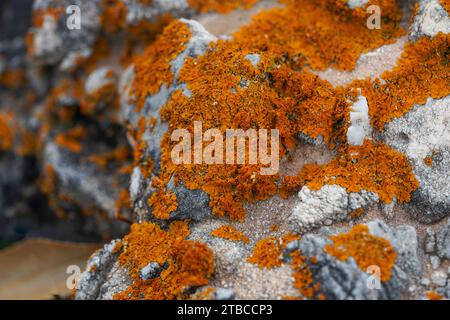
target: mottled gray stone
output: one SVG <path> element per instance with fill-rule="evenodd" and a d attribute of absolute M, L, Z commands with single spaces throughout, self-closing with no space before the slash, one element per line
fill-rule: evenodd
<path fill-rule="evenodd" d="M 218 300 L 233 300 L 235 295 L 233 290 L 229 288 L 217 288 L 214 294 L 215 299 Z"/>
<path fill-rule="evenodd" d="M 429 98 L 425 105 L 417 105 L 402 117 L 395 119 L 386 125 L 383 135 L 385 142 L 406 155 L 420 184 L 418 189 L 412 193 L 408 211 L 418 220 L 425 223 L 435 222 L 450 214 L 450 177 L 447 172 L 450 165 L 450 115 L 450 96 L 437 100 Z M 432 158 L 431 166 L 427 165 L 423 160 L 428 156 Z"/>
<path fill-rule="evenodd" d="M 442 225 L 437 233 L 436 237 L 437 253 L 440 258 L 449 260 L 450 258 L 450 219 L 447 219 L 447 222 Z"/>
<path fill-rule="evenodd" d="M 317 263 L 309 264 L 315 281 L 319 282 L 322 292 L 330 299 L 398 299 L 408 290 L 410 284 L 415 282 L 421 275 L 421 265 L 418 256 L 418 242 L 416 233 L 414 228 L 410 226 L 402 226 L 395 228 L 390 227 L 380 220 L 374 220 L 367 223 L 371 234 L 385 238 L 391 243 L 397 253 L 397 259 L 393 268 L 391 278 L 387 283 L 382 282 L 379 290 L 369 286 L 371 274 L 360 269 L 352 257 L 342 262 L 324 252 L 325 245 L 332 243 L 329 236 L 340 232 L 333 228 L 321 228 L 317 234 L 307 233 L 300 241 L 300 251 L 307 257 L 316 257 Z"/>
<path fill-rule="evenodd" d="M 75 298 L 79 300 L 112 299 L 114 294 L 123 291 L 131 284 L 131 280 L 126 271 L 119 265 L 117 260 L 120 250 L 116 252 L 115 247 L 121 240 L 113 240 L 91 256 L 87 263 L 86 269 L 81 275 L 76 289 Z"/>
<path fill-rule="evenodd" d="M 175 211 L 170 214 L 171 218 L 179 220 L 184 219 L 192 219 L 195 221 L 199 221 L 209 217 L 212 215 L 212 212 L 209 204 L 210 200 L 209 195 L 204 191 L 199 189 L 193 190 L 188 189 L 181 180 L 176 186 L 173 179 L 171 179 L 168 184 L 167 189 L 175 194 L 177 198 L 178 207 Z"/>
<path fill-rule="evenodd" d="M 412 26 L 410 27 L 409 38 L 414 41 L 418 39 L 422 36 L 434 37 L 438 32 L 449 33 L 450 31 L 450 20 L 447 12 L 441 4 L 439 0 L 418 0 L 419 10 L 414 18 Z"/>
<path fill-rule="evenodd" d="M 142 280 L 147 280 L 158 277 L 163 270 L 164 270 L 164 266 L 161 266 L 159 263 L 155 262 L 151 262 L 148 264 L 139 271 L 139 274 Z"/>

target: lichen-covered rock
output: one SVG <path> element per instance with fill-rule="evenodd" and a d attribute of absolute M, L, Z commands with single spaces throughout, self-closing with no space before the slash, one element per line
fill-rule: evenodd
<path fill-rule="evenodd" d="M 339 4 L 334 0 L 244 0 L 240 1 L 200 0 L 74 0 L 34 0 L 33 10 L 18 16 L 15 2 L 4 0 L 0 4 L 0 74 L 0 239 L 15 227 L 16 217 L 25 216 L 32 225 L 43 216 L 52 215 L 57 231 L 85 241 L 93 234 L 109 243 L 91 256 L 75 291 L 75 299 L 371 299 L 450 298 L 448 274 L 449 246 L 449 147 L 448 44 L 449 40 L 448 3 L 436 0 L 420 0 L 406 36 L 401 28 L 409 22 L 402 12 L 407 10 L 405 1 L 349 0 Z M 225 139 L 228 129 L 276 130 L 270 155 L 280 161 L 275 174 L 263 175 L 264 164 L 174 163 L 172 134 L 178 129 L 194 130 L 197 122 L 203 123 L 202 131 L 216 127 Z M 383 25 L 380 33 L 366 28 L 367 10 L 372 4 L 381 5 Z M 76 11 L 66 11 L 71 4 L 80 7 L 81 29 L 69 28 Z M 325 80 L 325 76 L 346 78 L 341 87 Z M 26 235 L 56 235 L 50 228 L 26 233 Z M 395 46 L 399 57 L 384 62 Z M 17 29 L 5 26 L 16 20 L 21 22 Z M 22 21 L 30 20 L 32 25 L 22 30 Z M 380 66 L 374 67 L 372 55 Z"/>
<path fill-rule="evenodd" d="M 446 33 L 450 33 L 450 21 L 449 14 L 446 10 L 442 5 L 442 1 L 436 0 L 418 0 L 418 10 L 413 18 L 413 22 L 410 28 L 409 34 L 409 38 L 414 41 L 423 36 L 433 37 L 440 32 Z"/>
<path fill-rule="evenodd" d="M 437 221 L 450 214 L 450 178 L 447 172 L 450 165 L 450 130 L 448 124 L 450 120 L 450 98 L 446 97 L 436 100 L 430 98 L 425 105 L 418 105 L 402 117 L 394 120 L 386 125 L 383 138 L 389 145 L 406 154 L 413 167 L 413 171 L 420 184 L 418 190 L 412 193 L 410 208 L 410 212 L 422 222 L 432 222 Z"/>
<path fill-rule="evenodd" d="M 349 217 L 349 214 L 358 209 L 362 209 L 375 203 L 378 201 L 378 196 L 374 193 L 363 190 L 358 193 L 348 193 L 345 188 L 338 185 L 326 185 L 319 190 L 315 191 L 311 190 L 306 186 L 301 189 L 298 195 L 300 201 L 293 211 L 289 219 L 292 226 L 293 230 L 307 230 L 311 228 L 342 221 Z"/>
<path fill-rule="evenodd" d="M 370 234 L 388 240 L 395 250 L 397 258 L 392 269 L 392 273 L 388 281 L 381 281 L 381 285 L 378 289 L 373 281 L 373 269 L 361 270 L 357 261 L 351 255 L 345 260 L 338 259 L 323 249 L 334 242 L 329 237 L 333 235 L 338 235 L 343 232 L 331 229 L 321 229 L 318 234 L 307 234 L 302 237 L 299 248 L 303 255 L 309 258 L 314 257 L 314 262 L 309 264 L 315 281 L 320 282 L 320 288 L 327 298 L 332 299 L 397 299 L 406 294 L 410 284 L 421 275 L 421 264 L 418 257 L 418 239 L 414 228 L 409 226 L 403 226 L 396 228 L 391 228 L 378 219 L 367 223 Z M 359 250 L 367 250 L 361 242 Z M 366 251 L 364 254 L 372 255 Z"/>
<path fill-rule="evenodd" d="M 117 258 L 120 253 L 120 248 L 121 244 L 120 240 L 113 240 L 91 256 L 87 263 L 86 269 L 81 275 L 76 289 L 75 298 L 79 300 L 112 299 L 114 294 L 125 290 L 131 283 L 128 273 L 117 263 Z"/>
<path fill-rule="evenodd" d="M 56 1 L 39 0 L 34 2 L 33 8 L 34 22 L 33 28 L 30 30 L 28 48 L 29 52 L 33 58 L 33 63 L 40 65 L 55 65 L 60 63 L 67 69 L 67 65 L 72 66 L 71 62 L 74 62 L 73 55 L 76 54 L 83 56 L 87 50 L 92 55 L 92 47 L 101 29 L 100 19 L 101 13 L 99 5 L 100 1 L 83 1 L 79 0 L 73 1 L 60 0 Z M 72 5 L 78 6 L 79 10 L 80 27 L 72 30 L 68 28 L 68 19 L 74 12 L 66 13 L 67 8 Z"/>
<path fill-rule="evenodd" d="M 140 112 L 136 112 L 136 106 L 132 106 L 126 102 L 122 106 L 122 117 L 137 130 L 142 130 L 139 127 L 139 119 L 142 117 L 155 119 L 155 123 L 151 127 L 145 126 L 143 131 L 140 132 L 141 140 L 144 145 L 141 151 L 141 158 L 150 158 L 153 162 L 153 173 L 157 174 L 160 168 L 161 146 L 161 141 L 168 128 L 167 123 L 160 118 L 160 110 L 168 101 L 173 92 L 179 89 L 184 89 L 185 94 L 190 94 L 186 91 L 184 83 L 179 83 L 177 78 L 185 60 L 189 58 L 195 58 L 205 52 L 209 43 L 217 39 L 209 33 L 197 21 L 181 19 L 180 22 L 186 25 L 191 33 L 183 51 L 170 62 L 170 72 L 174 75 L 172 83 L 163 83 L 156 94 L 147 96 L 143 107 Z M 178 203 L 178 207 L 171 217 L 179 219 L 190 217 L 198 220 L 210 215 L 209 198 L 207 194 L 201 190 L 189 190 L 181 183 L 176 185 L 173 183 L 167 188 L 174 192 L 181 202 Z M 131 178 L 131 194 L 135 202 L 148 198 L 151 194 L 146 193 L 137 195 L 138 186 L 151 185 L 151 179 L 144 180 L 140 168 L 135 168 L 134 173 Z M 128 69 L 127 74 L 127 79 L 133 79 L 133 69 Z M 125 94 L 130 93 L 125 85 L 121 88 Z M 155 192 L 150 187 L 151 192 Z"/>
<path fill-rule="evenodd" d="M 447 220 L 440 228 L 437 234 L 436 235 L 436 240 L 437 254 L 443 259 L 445 259 L 450 260 L 450 219 L 447 219 Z"/>

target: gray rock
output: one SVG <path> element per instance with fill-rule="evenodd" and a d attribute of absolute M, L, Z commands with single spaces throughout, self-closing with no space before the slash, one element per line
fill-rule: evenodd
<path fill-rule="evenodd" d="M 380 220 L 376 219 L 367 223 L 371 234 L 387 239 L 396 250 L 397 254 L 396 266 L 398 267 L 409 276 L 413 276 L 417 277 L 421 276 L 422 270 L 422 266 L 419 257 L 419 246 L 417 234 L 415 228 L 412 226 L 404 225 L 394 228 L 390 227 Z"/>
<path fill-rule="evenodd" d="M 34 1 L 33 10 L 44 10 L 50 8 L 60 8 L 63 13 L 56 21 L 50 14 L 45 16 L 43 26 L 39 28 L 33 27 L 30 31 L 34 38 L 33 45 L 33 64 L 42 65 L 54 65 L 62 63 L 66 69 L 70 64 L 71 57 L 74 52 L 88 52 L 92 53 L 91 48 L 98 36 L 101 28 L 99 18 L 101 14 L 98 0 L 93 1 L 73 0 L 59 0 L 57 1 L 45 0 Z M 69 30 L 67 26 L 67 20 L 70 15 L 66 15 L 66 8 L 71 5 L 75 5 L 79 7 L 81 12 L 80 19 L 80 29 Z"/>
<path fill-rule="evenodd" d="M 345 188 L 338 185 L 325 185 L 320 190 L 312 191 L 306 186 L 301 189 L 298 195 L 300 200 L 297 205 L 293 210 L 289 220 L 294 231 L 306 230 L 323 225 L 327 222 L 336 222 L 345 220 L 351 212 L 359 208 L 363 208 L 377 202 L 379 197 L 375 194 L 364 190 L 358 193 L 348 193 Z"/>
<path fill-rule="evenodd" d="M 121 240 L 113 240 L 91 256 L 87 263 L 86 269 L 81 275 L 76 289 L 75 298 L 78 300 L 112 299 L 114 294 L 124 291 L 131 284 L 131 280 L 126 271 L 117 263 L 117 258 L 120 253 L 119 249 L 116 253 L 115 248 L 120 241 Z"/>
<path fill-rule="evenodd" d="M 436 237 L 434 232 L 431 228 L 427 228 L 426 230 L 425 247 L 425 252 L 431 254 L 429 253 L 434 253 L 436 249 Z"/>
<path fill-rule="evenodd" d="M 410 26 L 409 37 L 411 40 L 415 41 L 422 36 L 434 37 L 438 32 L 449 33 L 450 31 L 450 20 L 447 11 L 442 6 L 439 0 L 418 0 L 419 9 L 414 19 L 411 28 Z"/>
<path fill-rule="evenodd" d="M 175 76 L 173 82 L 169 84 L 163 84 L 158 93 L 147 97 L 142 111 L 137 113 L 134 107 L 127 102 L 129 99 L 122 100 L 121 107 L 121 116 L 123 120 L 136 128 L 138 119 L 142 116 L 148 118 L 153 117 L 158 120 L 152 130 L 146 129 L 143 135 L 143 139 L 146 143 L 146 148 L 144 152 L 146 158 L 150 158 L 154 160 L 154 169 L 153 173 L 157 174 L 160 168 L 160 161 L 161 153 L 160 144 L 163 136 L 168 130 L 168 126 L 166 122 L 161 121 L 159 114 L 161 109 L 167 102 L 174 91 L 179 89 L 183 90 L 189 97 L 189 92 L 184 84 L 178 82 L 178 75 L 183 65 L 187 58 L 195 58 L 205 53 L 210 42 L 216 41 L 216 38 L 205 30 L 202 25 L 195 21 L 191 20 L 181 19 L 180 21 L 188 26 L 191 32 L 191 36 L 184 51 L 170 63 L 172 72 Z M 171 219 L 188 219 L 200 220 L 211 215 L 211 210 L 209 206 L 209 197 L 203 190 L 190 190 L 186 188 L 183 181 L 176 186 L 172 183 L 169 184 L 168 190 L 172 191 L 177 195 L 178 206 L 177 210 L 171 214 Z M 131 178 L 131 197 L 136 204 L 143 203 L 150 195 L 154 191 L 150 186 L 150 178 L 146 182 L 137 168 L 135 169 Z M 132 80 L 134 71 L 130 66 L 119 85 L 119 91 L 128 97 L 129 95 L 129 88 L 126 84 Z"/>
<path fill-rule="evenodd" d="M 437 100 L 429 98 L 425 105 L 417 105 L 410 111 L 400 118 L 395 119 L 385 126 L 383 137 L 386 143 L 403 153 L 407 156 L 413 168 L 413 172 L 419 181 L 420 185 L 418 190 L 414 191 L 411 196 L 411 201 L 408 206 L 412 215 L 421 222 L 428 223 L 437 221 L 450 214 L 450 177 L 447 173 L 450 163 L 450 129 L 448 125 L 450 121 L 450 96 Z M 428 156 L 432 158 L 432 166 L 427 165 L 423 160 Z"/>
<path fill-rule="evenodd" d="M 314 281 L 320 283 L 321 292 L 325 294 L 328 299 L 334 299 L 341 300 L 348 299 L 352 300 L 371 299 L 369 300 L 379 299 L 398 298 L 399 294 L 395 279 L 386 284 L 382 284 L 381 289 L 370 289 L 370 274 L 360 270 L 353 258 L 344 261 L 340 261 L 329 255 L 322 250 L 327 244 L 332 242 L 326 238 L 318 235 L 308 234 L 302 237 L 300 248 L 302 254 L 308 257 L 316 257 L 317 263 L 309 265 L 313 275 Z"/>
<path fill-rule="evenodd" d="M 447 219 L 447 222 L 443 224 L 439 231 L 438 230 L 436 238 L 437 248 L 437 253 L 440 258 L 449 260 L 450 258 L 450 219 Z"/>
<path fill-rule="evenodd" d="M 216 300 L 233 300 L 235 296 L 234 292 L 232 289 L 228 288 L 217 288 L 214 294 Z"/>
<path fill-rule="evenodd" d="M 200 221 L 209 217 L 213 214 L 212 213 L 209 203 L 210 199 L 208 194 L 202 190 L 199 189 L 195 190 L 189 190 L 181 180 L 176 187 L 172 178 L 168 184 L 167 189 L 175 194 L 177 198 L 178 206 L 176 210 L 170 214 L 171 219 L 181 220 L 186 219 L 191 219 L 195 221 Z"/>
<path fill-rule="evenodd" d="M 322 292 L 330 299 L 396 299 L 401 297 L 408 289 L 411 283 L 420 279 L 421 273 L 421 265 L 418 256 L 418 242 L 416 233 L 414 228 L 410 226 L 401 226 L 397 228 L 391 228 L 383 222 L 379 220 L 374 220 L 367 223 L 371 234 L 385 238 L 390 242 L 397 252 L 397 259 L 393 268 L 391 279 L 385 283 L 381 282 L 381 289 L 373 289 L 370 274 L 359 269 L 354 259 L 350 258 L 345 261 L 340 261 L 324 252 L 323 248 L 328 244 L 332 243 L 328 236 L 338 231 L 328 228 L 323 228 L 319 230 L 319 234 L 307 234 L 303 236 L 300 242 L 300 251 L 307 257 L 315 257 L 318 263 L 309 264 L 315 281 L 319 282 Z"/>
<path fill-rule="evenodd" d="M 438 256 L 436 256 L 432 255 L 431 257 L 430 255 L 430 262 L 433 269 L 438 269 L 440 265 L 440 260 Z"/>
<path fill-rule="evenodd" d="M 164 270 L 164 266 L 162 266 L 156 262 L 150 262 L 150 263 L 141 269 L 139 273 L 140 277 L 144 280 L 147 280 L 158 277 L 163 270 Z"/>
<path fill-rule="evenodd" d="M 447 279 L 447 275 L 445 272 L 441 271 L 434 271 L 431 276 L 431 279 L 432 283 L 439 287 L 443 287 L 446 285 Z"/>

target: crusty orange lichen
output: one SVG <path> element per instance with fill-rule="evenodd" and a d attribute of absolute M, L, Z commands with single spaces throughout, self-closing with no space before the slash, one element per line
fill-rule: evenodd
<path fill-rule="evenodd" d="M 344 1 L 336 0 L 281 0 L 285 8 L 276 8 L 264 11 L 252 18 L 253 22 L 236 33 L 235 37 L 238 42 L 251 43 L 253 47 L 264 51 L 271 51 L 280 55 L 286 52 L 291 58 L 296 57 L 301 61 L 303 55 L 306 59 L 306 63 L 316 69 L 323 69 L 331 66 L 338 69 L 349 70 L 353 68 L 360 54 L 390 42 L 404 32 L 399 27 L 401 12 L 395 0 L 380 0 L 370 1 L 366 4 L 365 8 L 373 4 L 377 5 L 381 8 L 383 16 L 383 28 L 370 30 L 365 23 L 370 14 L 366 14 L 365 9 L 359 9 L 352 10 L 346 6 Z"/>
<path fill-rule="evenodd" d="M 12 113 L 7 113 L 1 112 L 0 115 L 0 151 L 4 151 L 9 150 L 13 147 L 13 141 L 14 137 L 10 122 L 11 122 L 12 117 Z"/>
<path fill-rule="evenodd" d="M 449 15 L 450 15 L 450 1 L 448 0 L 440 0 L 441 5 L 443 6 Z"/>
<path fill-rule="evenodd" d="M 269 238 L 258 241 L 255 245 L 252 256 L 247 259 L 248 262 L 255 264 L 260 268 L 271 268 L 278 267 L 282 265 L 282 248 L 278 239 L 274 237 L 269 237 Z"/>
<path fill-rule="evenodd" d="M 203 13 L 205 12 L 214 11 L 221 13 L 226 13 L 235 9 L 240 8 L 248 9 L 252 7 L 256 3 L 260 0 L 188 0 L 189 6 Z"/>
<path fill-rule="evenodd" d="M 62 7 L 50 7 L 43 9 L 39 9 L 33 10 L 32 17 L 32 23 L 33 27 L 40 28 L 42 27 L 45 19 L 45 16 L 51 16 L 54 20 L 58 20 L 60 17 L 64 15 L 64 8 Z"/>
<path fill-rule="evenodd" d="M 290 254 L 291 259 L 291 267 L 293 270 L 294 285 L 299 291 L 302 297 L 310 299 L 317 299 L 321 300 L 326 299 L 324 295 L 320 293 L 320 284 L 314 281 L 312 272 L 307 262 L 308 261 L 307 257 L 303 256 L 298 249 Z"/>
<path fill-rule="evenodd" d="M 433 157 L 431 156 L 426 156 L 423 161 L 427 166 L 432 166 L 433 162 Z"/>
<path fill-rule="evenodd" d="M 170 218 L 170 214 L 175 211 L 178 207 L 177 198 L 173 192 L 169 191 L 158 190 L 158 191 L 153 193 L 148 200 L 148 204 L 152 210 L 152 213 L 156 218 L 165 220 Z"/>
<path fill-rule="evenodd" d="M 185 24 L 179 21 L 174 21 L 166 27 L 161 35 L 157 37 L 154 43 L 147 48 L 143 55 L 136 58 L 135 65 L 135 75 L 133 83 L 133 93 L 136 99 L 136 104 L 138 112 L 142 108 L 145 100 L 148 95 L 155 94 L 160 89 L 161 85 L 169 86 L 173 80 L 173 75 L 170 66 L 170 62 L 176 58 L 184 49 L 190 37 L 190 30 Z"/>
<path fill-rule="evenodd" d="M 428 291 L 426 294 L 427 299 L 430 300 L 442 300 L 443 298 L 443 296 L 434 291 Z"/>
<path fill-rule="evenodd" d="M 279 191 L 284 198 L 307 183 L 314 190 L 327 183 L 337 183 L 352 191 L 365 189 L 378 193 L 383 201 L 388 202 L 395 198 L 400 201 L 407 201 L 418 184 L 405 157 L 386 146 L 367 142 L 362 148 L 346 148 L 346 131 L 349 121 L 349 101 L 356 98 L 355 87 L 362 88 L 362 93 L 368 95 L 370 116 L 374 126 L 387 120 L 380 107 L 367 91 L 378 86 L 362 81 L 353 83 L 346 88 L 336 88 L 309 72 L 306 65 L 319 69 L 331 67 L 351 70 L 361 53 L 389 42 L 403 32 L 399 29 L 400 11 L 394 0 L 369 1 L 366 7 L 372 4 L 381 5 L 385 17 L 382 30 L 368 30 L 365 9 L 350 10 L 343 1 L 329 0 L 313 1 L 303 0 L 284 0 L 285 8 L 270 9 L 256 16 L 251 24 L 237 32 L 231 41 L 220 40 L 211 44 L 204 56 L 186 59 L 179 75 L 179 83 L 185 83 L 191 94 L 189 98 L 180 90 L 175 91 L 161 111 L 161 118 L 170 125 L 161 142 L 161 161 L 160 180 L 168 182 L 173 175 L 176 181 L 183 181 L 189 189 L 201 189 L 209 194 L 212 212 L 219 216 L 228 216 L 234 220 L 242 220 L 246 214 L 242 203 L 266 199 Z M 170 154 L 176 142 L 169 140 L 174 129 L 184 128 L 193 133 L 193 121 L 201 121 L 204 131 L 217 127 L 223 134 L 226 129 L 278 129 L 280 134 L 280 158 L 295 148 L 298 132 L 314 138 L 322 137 L 331 147 L 340 146 L 337 158 L 326 166 L 307 165 L 298 177 L 287 177 L 281 187 L 277 187 L 279 175 L 260 176 L 261 164 L 255 165 L 173 165 Z M 162 84 L 172 81 L 173 77 L 168 67 L 170 59 L 164 60 L 154 58 L 166 44 L 179 38 L 176 32 L 169 36 L 167 30 L 147 49 L 148 53 L 137 59 L 137 66 L 148 76 L 135 79 L 133 87 L 137 94 L 139 111 L 147 95 L 156 93 Z M 422 39 L 417 46 L 429 56 L 419 61 L 427 61 L 436 67 L 438 77 L 427 83 L 442 95 L 442 50 L 444 40 L 441 35 L 426 43 Z M 417 54 L 408 49 L 402 63 L 409 66 L 409 61 L 417 61 Z M 259 63 L 255 67 L 245 57 L 249 54 L 259 54 Z M 158 70 L 144 67 L 144 62 L 150 66 L 156 60 L 156 66 L 166 66 Z M 140 150 L 138 162 L 149 161 Z M 152 76 L 161 72 L 165 74 L 157 79 Z M 172 52 L 164 48 L 167 57 Z M 369 160 L 375 154 L 377 161 Z"/>
<path fill-rule="evenodd" d="M 364 208 L 358 208 L 354 210 L 350 213 L 350 217 L 354 219 L 361 217 L 365 212 Z"/>
<path fill-rule="evenodd" d="M 100 20 L 103 30 L 107 33 L 115 33 L 124 29 L 126 20 L 126 15 L 128 10 L 125 4 L 122 0 L 101 0 L 100 7 L 102 11 L 102 15 L 100 16 Z"/>
<path fill-rule="evenodd" d="M 51 165 L 46 165 L 44 169 L 44 174 L 41 178 L 40 183 L 40 189 L 44 194 L 48 195 L 52 195 L 55 193 L 57 181 L 57 177 L 56 173 L 54 169 Z"/>
<path fill-rule="evenodd" d="M 186 222 L 176 221 L 170 225 L 168 232 L 163 230 L 157 225 L 152 223 L 132 224 L 130 233 L 124 237 L 122 252 L 119 257 L 120 264 L 128 269 L 133 283 L 124 291 L 115 295 L 114 299 L 148 299 L 152 300 L 167 299 L 177 299 L 188 298 L 187 289 L 208 284 L 213 271 L 213 254 L 205 244 L 185 239 L 190 233 Z M 147 280 L 142 280 L 139 274 L 140 270 L 151 262 L 155 262 L 164 268 L 158 277 Z"/>
<path fill-rule="evenodd" d="M 436 99 L 444 97 L 450 94 L 450 87 L 448 77 L 448 73 L 450 57 L 450 34 L 439 33 L 433 38 L 423 37 L 413 43 L 407 43 L 401 57 L 394 68 L 390 71 L 383 73 L 381 77 L 384 81 L 378 79 L 373 82 L 369 80 L 363 81 L 356 81 L 349 86 L 362 88 L 362 95 L 366 97 L 368 101 L 371 124 L 376 128 L 381 130 L 385 124 L 393 119 L 401 116 L 410 110 L 416 104 L 424 104 L 429 97 Z"/>
<path fill-rule="evenodd" d="M 85 139 L 87 136 L 86 128 L 82 126 L 77 126 L 63 133 L 58 134 L 55 138 L 55 142 L 61 147 L 65 148 L 75 153 L 80 153 L 82 148 L 81 145 L 81 140 Z"/>
<path fill-rule="evenodd" d="M 296 135 L 301 131 L 315 137 L 321 135 L 328 141 L 333 138 L 332 129 L 333 125 L 342 118 L 346 103 L 343 94 L 333 89 L 330 84 L 307 72 L 297 72 L 285 66 L 277 66 L 277 57 L 261 55 L 259 66 L 255 68 L 245 57 L 254 52 L 236 43 L 221 40 L 212 45 L 205 55 L 194 59 L 187 59 L 180 73 L 180 81 L 185 82 L 192 93 L 191 99 L 187 97 L 179 90 L 174 93 L 168 103 L 161 111 L 161 117 L 169 123 L 169 133 L 164 136 L 161 143 L 162 149 L 161 166 L 167 176 L 176 173 L 176 178 L 184 181 L 189 189 L 202 189 L 210 195 L 210 203 L 213 213 L 219 216 L 227 215 L 233 220 L 243 220 L 245 213 L 243 206 L 244 201 L 252 202 L 266 199 L 277 192 L 277 174 L 266 176 L 260 174 L 262 164 L 226 165 L 217 164 L 207 165 L 173 166 L 171 155 L 171 151 L 176 142 L 169 139 L 172 130 L 184 128 L 193 133 L 193 121 L 201 121 L 203 130 L 218 128 L 226 137 L 225 130 L 230 128 L 253 129 L 278 129 L 280 137 L 280 157 L 295 146 Z"/>
<path fill-rule="evenodd" d="M 118 147 L 110 151 L 97 155 L 93 155 L 89 157 L 89 160 L 95 163 L 100 167 L 103 168 L 107 167 L 108 164 L 113 163 L 122 163 L 122 164 L 128 160 L 131 156 L 131 151 L 129 147 L 127 146 L 121 146 L 123 147 Z"/>
<path fill-rule="evenodd" d="M 332 161 L 327 164 L 321 166 L 317 165 L 310 165 L 303 168 L 300 174 L 301 180 L 298 185 L 305 185 L 314 190 L 318 190 L 326 184 L 337 184 L 346 188 L 348 192 L 359 192 L 363 190 L 371 191 L 378 194 L 381 200 L 387 203 L 391 203 L 394 198 L 401 202 L 409 201 L 411 193 L 418 188 L 419 184 L 405 155 L 404 155 L 381 143 L 374 143 L 367 139 L 361 147 L 349 147 Z"/>
<path fill-rule="evenodd" d="M 131 207 L 131 201 L 129 191 L 128 189 L 125 189 L 120 192 L 115 204 L 115 217 L 119 220 L 131 223 L 130 219 L 126 216 L 130 216 Z"/>
<path fill-rule="evenodd" d="M 17 89 L 24 86 L 25 85 L 27 80 L 26 77 L 25 71 L 21 69 L 7 69 L 7 70 L 0 74 L 0 86 L 3 86 L 9 89 Z"/>
<path fill-rule="evenodd" d="M 324 251 L 342 261 L 346 260 L 353 257 L 358 266 L 365 273 L 368 267 L 374 265 L 379 267 L 381 272 L 380 276 L 382 281 L 385 282 L 391 278 L 391 272 L 397 258 L 397 254 L 395 250 L 388 240 L 380 237 L 371 235 L 367 226 L 368 225 L 356 225 L 348 233 L 338 234 L 329 238 L 334 242 L 324 247 Z"/>
<path fill-rule="evenodd" d="M 234 241 L 241 241 L 247 244 L 249 243 L 249 238 L 243 233 L 237 230 L 234 226 L 230 225 L 224 225 L 212 231 L 211 234 L 213 236 Z"/>

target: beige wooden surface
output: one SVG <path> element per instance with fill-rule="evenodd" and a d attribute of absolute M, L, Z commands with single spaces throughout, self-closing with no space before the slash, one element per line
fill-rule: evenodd
<path fill-rule="evenodd" d="M 98 244 L 81 244 L 64 242 L 42 239 L 27 239 L 0 251 L 0 299 L 53 299 L 55 295 L 65 296 L 70 295 L 71 291 L 66 287 L 66 280 L 71 275 L 66 273 L 68 265 L 78 265 L 84 271 L 86 261 L 91 254 L 101 246 Z"/>

